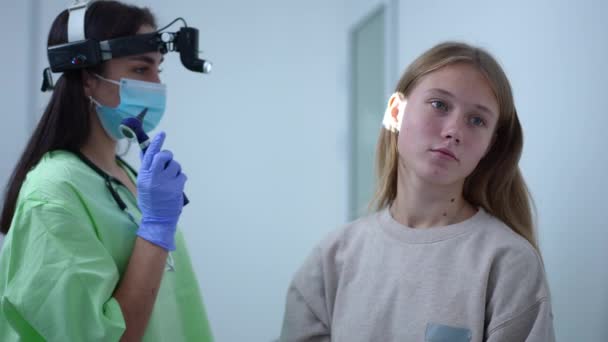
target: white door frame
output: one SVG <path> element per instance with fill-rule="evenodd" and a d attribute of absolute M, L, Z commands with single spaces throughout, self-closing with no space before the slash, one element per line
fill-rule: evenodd
<path fill-rule="evenodd" d="M 383 85 L 382 94 L 384 94 L 384 100 L 388 100 L 400 76 L 401 71 L 397 64 L 398 58 L 399 0 L 350 0 L 347 7 L 346 20 L 349 36 L 348 50 L 352 51 L 353 44 L 352 37 L 352 33 L 364 23 L 371 15 L 375 15 L 380 9 L 384 9 L 384 64 Z M 356 151 L 353 138 L 355 135 L 355 124 L 350 121 L 354 112 L 353 103 L 354 103 L 353 94 L 354 79 L 353 74 L 352 56 L 349 53 L 348 82 L 349 86 L 348 97 L 348 120 L 347 124 L 348 130 L 348 153 L 349 159 L 348 166 L 347 217 L 347 221 L 355 218 L 360 215 L 356 195 L 356 176 L 354 159 Z M 378 122 L 378 127 L 380 127 L 380 118 Z"/>
<path fill-rule="evenodd" d="M 399 45 L 399 0 L 353 0 L 349 1 L 347 17 L 347 24 L 350 31 L 357 26 L 380 7 L 384 6 L 386 10 L 385 32 L 386 44 L 385 57 L 386 55 L 385 66 L 385 87 L 384 92 L 388 98 L 396 84 L 402 71 L 398 65 Z"/>

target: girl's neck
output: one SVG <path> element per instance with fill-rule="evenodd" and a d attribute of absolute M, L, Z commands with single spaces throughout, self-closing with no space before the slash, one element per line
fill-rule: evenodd
<path fill-rule="evenodd" d="M 408 172 L 403 167 L 399 167 L 399 171 L 397 185 L 397 194 L 395 199 L 390 208 L 391 214 L 396 221 L 406 226 L 414 228 L 426 228 L 451 225 L 465 220 L 474 215 L 476 211 L 473 206 L 466 201 L 463 196 L 463 182 L 447 185 L 431 184 Z"/>

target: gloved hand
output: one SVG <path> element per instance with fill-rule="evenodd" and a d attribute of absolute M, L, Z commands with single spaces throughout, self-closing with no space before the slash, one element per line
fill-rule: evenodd
<path fill-rule="evenodd" d="M 142 162 L 137 179 L 138 202 L 142 215 L 141 222 L 137 234 L 140 237 L 169 251 L 175 250 L 175 241 L 174 237 L 177 223 L 183 207 L 183 190 L 187 177 L 182 173 L 180 164 L 173 159 L 173 154 L 166 150 L 160 151 L 166 135 L 162 132 L 155 136 L 142 158 Z"/>

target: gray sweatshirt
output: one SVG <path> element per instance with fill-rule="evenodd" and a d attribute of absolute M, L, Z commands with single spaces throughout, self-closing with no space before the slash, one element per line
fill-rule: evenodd
<path fill-rule="evenodd" d="M 285 313 L 281 337 L 282 342 L 324 341 L 343 342 L 404 342 L 428 341 L 433 342 L 487 341 L 492 342 L 555 342 L 549 291 L 542 262 L 536 250 L 525 240 L 500 221 L 481 209 L 472 217 L 460 223 L 444 227 L 412 229 L 394 221 L 388 210 L 384 209 L 333 232 L 316 247 L 296 274 L 288 290 Z"/>

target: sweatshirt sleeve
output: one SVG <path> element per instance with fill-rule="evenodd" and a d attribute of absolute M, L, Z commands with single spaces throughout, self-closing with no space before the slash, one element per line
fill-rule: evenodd
<path fill-rule="evenodd" d="M 11 241 L 3 255 L 7 259 L 5 290 L 0 297 L 0 330 L 4 330 L 0 335 L 5 337 L 11 331 L 22 339 L 34 341 L 118 341 L 125 330 L 125 323 L 119 304 L 112 296 L 119 279 L 118 270 L 113 260 L 96 236 L 89 220 L 85 214 L 77 213 L 66 203 L 55 203 L 44 200 L 27 199 L 17 208 L 11 230 Z M 2 329 L 4 323 L 9 326 Z"/>
<path fill-rule="evenodd" d="M 511 319 L 494 328 L 489 334 L 486 342 L 508 342 L 515 341 L 538 342 L 554 342 L 555 340 L 550 303 L 548 299 L 544 298 L 534 303 L 524 311 Z"/>
<path fill-rule="evenodd" d="M 286 302 L 285 312 L 280 341 L 283 342 L 330 342 L 330 334 L 329 316 L 326 306 L 326 299 L 322 265 L 320 258 L 319 250 L 317 247 L 296 274 L 288 290 Z"/>
<path fill-rule="evenodd" d="M 509 342 L 513 341 L 540 342 L 555 342 L 550 294 L 542 261 L 538 253 L 528 243 L 519 247 L 501 251 L 495 261 L 490 276 L 486 307 L 486 342 Z"/>

